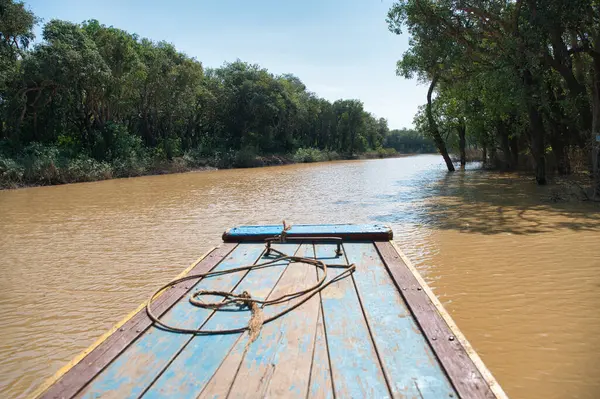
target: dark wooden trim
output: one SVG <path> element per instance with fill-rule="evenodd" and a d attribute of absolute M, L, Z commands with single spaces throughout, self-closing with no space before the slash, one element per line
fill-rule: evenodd
<path fill-rule="evenodd" d="M 45 399 L 72 398 L 83 388 L 146 330 L 152 323 L 147 314 L 145 308 L 143 308 L 114 333 L 89 353 L 43 393 L 40 398 Z M 198 283 L 200 279 L 183 282 L 175 285 L 157 298 L 153 305 L 156 314 L 163 314 L 177 302 L 194 286 Z M 195 266 L 188 274 L 199 274 L 209 272 L 238 245 L 231 243 L 227 243 L 215 249 Z"/>
<path fill-rule="evenodd" d="M 309 233 L 301 234 L 291 233 L 287 235 L 287 237 L 294 238 L 298 237 L 301 238 L 309 238 L 313 237 L 320 238 L 341 238 L 345 241 L 380 241 L 387 242 L 393 238 L 391 230 L 388 232 L 342 233 Z M 230 235 L 226 232 L 222 236 L 223 242 L 260 242 L 273 237 L 273 235 L 267 234 L 239 235 Z"/>
<path fill-rule="evenodd" d="M 464 348 L 459 342 L 415 277 L 390 242 L 376 242 L 376 247 L 398 289 L 416 320 L 433 351 L 436 355 L 455 389 L 461 398 L 468 399 L 474 398 L 495 399 L 496 397 L 477 367 L 473 362 Z"/>

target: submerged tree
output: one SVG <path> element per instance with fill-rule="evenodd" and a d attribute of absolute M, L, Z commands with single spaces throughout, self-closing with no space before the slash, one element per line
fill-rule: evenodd
<path fill-rule="evenodd" d="M 399 33 L 404 26 L 411 35 L 410 48 L 399 63 L 401 73 L 407 76 L 416 74 L 423 80 L 438 84 L 437 91 L 440 97 L 450 97 L 462 104 L 466 133 L 495 156 L 497 147 L 502 153 L 505 167 L 517 167 L 519 151 L 526 151 L 534 161 L 536 179 L 539 184 L 546 183 L 546 147 L 550 145 L 558 173 L 570 173 L 570 155 L 575 147 L 589 150 L 596 190 L 600 193 L 600 175 L 598 171 L 598 143 L 594 142 L 600 109 L 598 76 L 600 72 L 600 5 L 588 0 L 554 0 L 549 2 L 537 0 L 500 1 L 468 0 L 462 1 L 402 0 L 394 4 L 387 15 L 391 31 Z"/>

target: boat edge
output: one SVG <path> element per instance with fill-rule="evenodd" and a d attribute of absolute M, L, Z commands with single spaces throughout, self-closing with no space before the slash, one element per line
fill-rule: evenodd
<path fill-rule="evenodd" d="M 144 301 L 133 311 L 128 314 L 111 328 L 98 338 L 89 346 L 73 358 L 66 364 L 56 371 L 54 375 L 48 378 L 30 394 L 25 397 L 29 399 L 35 399 L 40 397 L 74 367 L 79 363 L 90 353 L 105 341 L 121 327 L 142 310 L 146 307 L 147 301 Z M 187 274 L 219 246 L 214 246 L 207 251 L 173 279 L 181 278 Z M 163 290 L 154 297 L 157 298 L 167 290 Z"/>
<path fill-rule="evenodd" d="M 423 290 L 429 298 L 446 324 L 463 347 L 471 360 L 475 366 L 479 371 L 497 399 L 509 399 L 507 395 L 495 378 L 466 338 L 460 330 L 450 315 L 445 309 L 442 304 L 418 271 L 405 254 L 400 249 L 394 241 L 390 240 L 391 244 L 421 286 Z"/>
<path fill-rule="evenodd" d="M 497 399 L 508 399 L 507 395 L 458 327 L 444 307 L 407 256 L 402 252 L 398 246 L 393 240 L 389 240 L 389 242 L 421 286 L 423 290 L 429 298 L 444 321 L 463 347 L 467 354 L 486 382 Z M 79 363 L 90 353 L 107 339 L 122 326 L 143 309 L 146 305 L 146 300 L 135 309 L 102 335 L 87 348 L 81 352 L 68 363 L 55 372 L 53 376 L 48 378 L 29 395 L 25 397 L 32 399 L 38 398 L 42 395 L 54 384 L 58 381 L 71 369 Z M 176 278 L 183 277 L 203 260 L 212 252 L 220 246 L 215 246 L 210 249 L 179 274 Z M 162 295 L 163 291 L 158 295 Z"/>

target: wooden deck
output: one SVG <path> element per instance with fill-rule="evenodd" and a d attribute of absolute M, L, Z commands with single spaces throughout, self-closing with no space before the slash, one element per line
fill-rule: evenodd
<path fill-rule="evenodd" d="M 39 396 L 43 398 L 152 398 L 159 397 L 182 398 L 248 397 L 373 398 L 502 398 L 504 394 L 478 359 L 473 360 L 468 343 L 449 326 L 421 283 L 390 242 L 344 241 L 342 257 L 336 255 L 336 244 L 307 240 L 272 245 L 284 253 L 319 259 L 329 264 L 354 263 L 357 269 L 353 274 L 334 283 L 290 313 L 264 326 L 257 340 L 248 346 L 248 334 L 189 335 L 170 332 L 154 327 L 145 312 L 141 310 L 98 345 L 67 372 L 42 388 Z M 164 313 L 163 320 L 187 328 L 228 329 L 247 325 L 250 315 L 248 310 L 216 311 L 196 307 L 188 302 L 189 293 L 201 289 L 228 290 L 234 292 L 249 291 L 254 298 L 272 298 L 310 286 L 318 280 L 320 270 L 311 265 L 282 261 L 275 267 L 228 274 L 182 283 L 162 293 L 153 307 L 157 314 Z M 264 242 L 224 243 L 195 265 L 190 273 L 229 269 L 266 260 Z M 266 317 L 294 304 L 290 302 L 264 308 Z M 329 268 L 328 278 L 333 278 L 344 269 Z"/>

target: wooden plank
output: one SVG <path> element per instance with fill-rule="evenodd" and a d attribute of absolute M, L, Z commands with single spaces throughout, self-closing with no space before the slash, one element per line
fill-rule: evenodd
<path fill-rule="evenodd" d="M 391 396 L 374 346 L 368 329 L 352 278 L 344 278 L 329 286 L 321 292 L 324 321 L 329 353 L 335 397 L 353 397 L 357 398 L 370 397 L 384 398 Z M 315 244 L 316 257 L 328 264 L 338 264 L 347 262 L 344 256 L 339 257 L 335 255 L 336 246 L 332 244 Z M 328 279 L 334 278 L 344 271 L 341 269 L 331 267 L 328 271 Z"/>
<path fill-rule="evenodd" d="M 338 237 L 347 240 L 358 240 L 387 241 L 393 239 L 393 233 L 390 227 L 379 224 L 324 224 L 322 225 L 292 225 L 287 232 L 287 237 L 293 237 L 297 236 L 306 237 Z M 258 241 L 281 234 L 283 225 L 266 225 L 264 226 L 240 226 L 227 230 L 223 235 L 223 241 L 228 242 Z"/>
<path fill-rule="evenodd" d="M 224 360 L 242 334 L 196 335 L 145 393 L 143 398 L 158 398 L 162 397 L 177 398 L 184 398 L 197 397 Z M 236 292 L 248 291 L 253 298 L 262 299 L 268 298 L 288 265 L 289 261 L 283 261 L 272 267 L 250 271 L 237 288 Z M 250 317 L 250 312 L 246 310 L 240 311 L 216 312 L 204 327 L 208 330 L 237 328 L 248 324 Z M 274 244 L 275 248 L 285 253 L 294 254 L 300 245 L 289 243 L 287 244 Z"/>
<path fill-rule="evenodd" d="M 435 399 L 440 398 L 457 397 L 456 393 L 409 310 L 398 292 L 373 243 L 346 243 L 344 247 L 348 261 L 355 264 L 357 268 L 353 278 L 377 349 L 385 372 L 392 389 L 393 396 L 397 398 L 418 397 Z"/>
<path fill-rule="evenodd" d="M 226 397 L 230 392 L 234 381 L 237 375 L 237 371 L 244 360 L 247 334 L 244 334 L 238 341 L 223 362 L 217 371 L 212 377 L 198 398 L 203 399 Z M 294 264 L 292 264 L 286 269 L 285 273 L 277 285 L 276 290 L 271 296 L 276 297 L 281 292 L 287 293 L 304 287 L 299 285 L 297 288 L 290 287 L 290 283 L 296 281 L 303 271 Z M 256 345 L 264 345 L 266 335 L 272 336 L 272 326 L 276 321 L 265 326 L 262 332 L 258 342 L 253 343 L 252 348 Z M 303 254 L 303 256 L 314 256 L 314 250 L 312 244 L 307 245 L 303 244 L 298 251 L 298 254 Z M 320 298 L 316 297 L 319 307 L 319 323 L 316 327 L 321 329 L 321 334 L 317 335 L 324 341 L 323 326 L 320 310 Z M 272 314 L 277 311 L 280 311 L 285 304 L 268 307 L 265 311 L 265 315 Z M 332 398 L 331 381 L 328 366 L 327 369 L 327 379 L 321 384 L 322 388 L 329 384 L 329 391 Z M 320 358 L 328 362 L 326 348 L 323 346 L 319 352 L 325 351 L 325 357 Z M 315 268 L 311 266 L 311 274 L 316 278 Z M 277 378 L 277 374 L 271 380 L 272 383 Z M 314 279 L 305 285 L 314 283 Z M 276 339 L 272 342 L 280 342 L 280 340 Z M 288 323 L 285 318 L 281 321 Z M 300 309 L 292 311 L 293 314 Z M 307 247 L 311 251 L 307 252 Z M 286 287 L 284 291 L 281 287 Z M 266 344 L 269 344 L 268 339 Z"/>
<path fill-rule="evenodd" d="M 219 368 L 211 378 L 197 399 L 205 399 L 219 397 L 226 397 L 230 392 L 238 371 L 246 355 L 247 333 L 244 333 L 236 343 Z M 301 272 L 296 264 L 291 264 L 286 270 L 270 297 L 274 297 L 294 290 L 290 286 L 297 278 L 298 272 Z M 302 256 L 314 256 L 314 250 L 312 244 L 302 244 L 298 250 L 297 255 Z M 271 335 L 272 326 L 276 321 L 265 326 L 262 331 L 258 341 L 252 344 L 252 346 L 259 345 L 258 342 L 264 341 L 265 334 Z M 264 310 L 266 316 L 271 315 L 282 309 L 285 304 L 281 304 L 268 307 Z M 287 287 L 284 293 L 281 287 Z M 307 249 L 310 250 L 307 254 Z"/>
<path fill-rule="evenodd" d="M 319 296 L 314 296 L 290 313 L 265 326 L 258 340 L 250 345 L 229 392 L 229 396 L 238 398 L 267 397 L 306 398 L 308 391 L 315 336 L 320 305 Z M 301 263 L 292 263 L 273 292 L 273 298 L 305 289 L 315 284 L 317 277 L 314 266 Z M 266 315 L 277 313 L 300 302 L 301 298 L 269 307 L 265 310 Z M 302 256 L 314 258 L 313 244 L 303 244 L 301 248 Z M 245 345 L 247 340 L 243 340 L 237 345 Z"/>
<path fill-rule="evenodd" d="M 315 344 L 311 368 L 309 392 L 308 398 L 323 399 L 329 399 L 333 398 L 333 390 L 330 364 L 323 320 L 322 307 L 319 305 L 319 313 L 316 331 Z M 320 302 L 320 294 L 319 299 Z"/>
<path fill-rule="evenodd" d="M 45 391 L 38 393 L 34 397 L 40 397 L 45 399 L 56 398 L 69 398 L 73 396 L 80 390 L 152 324 L 145 310 L 145 306 L 141 305 L 138 311 L 103 341 L 92 350 L 81 360 L 75 364 Z M 209 254 L 196 262 L 189 271 L 190 274 L 199 274 L 208 272 L 213 268 L 237 246 L 233 244 L 224 244 L 220 247 L 213 249 Z M 190 280 L 189 282 L 181 283 L 162 293 L 156 300 L 153 306 L 156 314 L 162 314 L 172 306 L 189 290 L 184 287 L 190 287 L 198 281 Z"/>
<path fill-rule="evenodd" d="M 472 361 L 463 347 L 449 328 L 409 268 L 404 263 L 392 244 L 388 242 L 375 244 L 384 262 L 396 285 L 438 358 L 454 387 L 461 398 L 496 398 L 494 394 L 478 369 Z"/>
<path fill-rule="evenodd" d="M 401 250 L 397 246 L 394 241 L 389 241 L 395 250 L 421 286 L 423 290 L 428 296 L 432 303 L 436 308 L 438 312 L 454 335 L 459 341 L 495 395 L 497 399 L 508 399 L 508 397 L 500 385 L 486 366 L 455 323 L 450 315 L 445 309 L 437 297 L 421 276 L 415 267 Z"/>
<path fill-rule="evenodd" d="M 130 346 L 101 373 L 77 396 L 86 398 L 105 397 L 137 397 L 156 377 L 171 360 L 192 337 L 188 334 L 177 334 L 152 326 Z M 211 310 L 196 307 L 189 303 L 186 296 L 172 307 L 165 315 L 163 319 L 167 324 L 175 324 L 185 328 L 200 328 L 212 314 Z M 260 258 L 264 250 L 264 244 L 257 244 L 239 245 L 227 258 L 219 263 L 215 270 L 226 270 L 253 263 Z M 202 279 L 192 290 L 207 289 L 232 290 L 244 277 L 245 271 Z"/>

